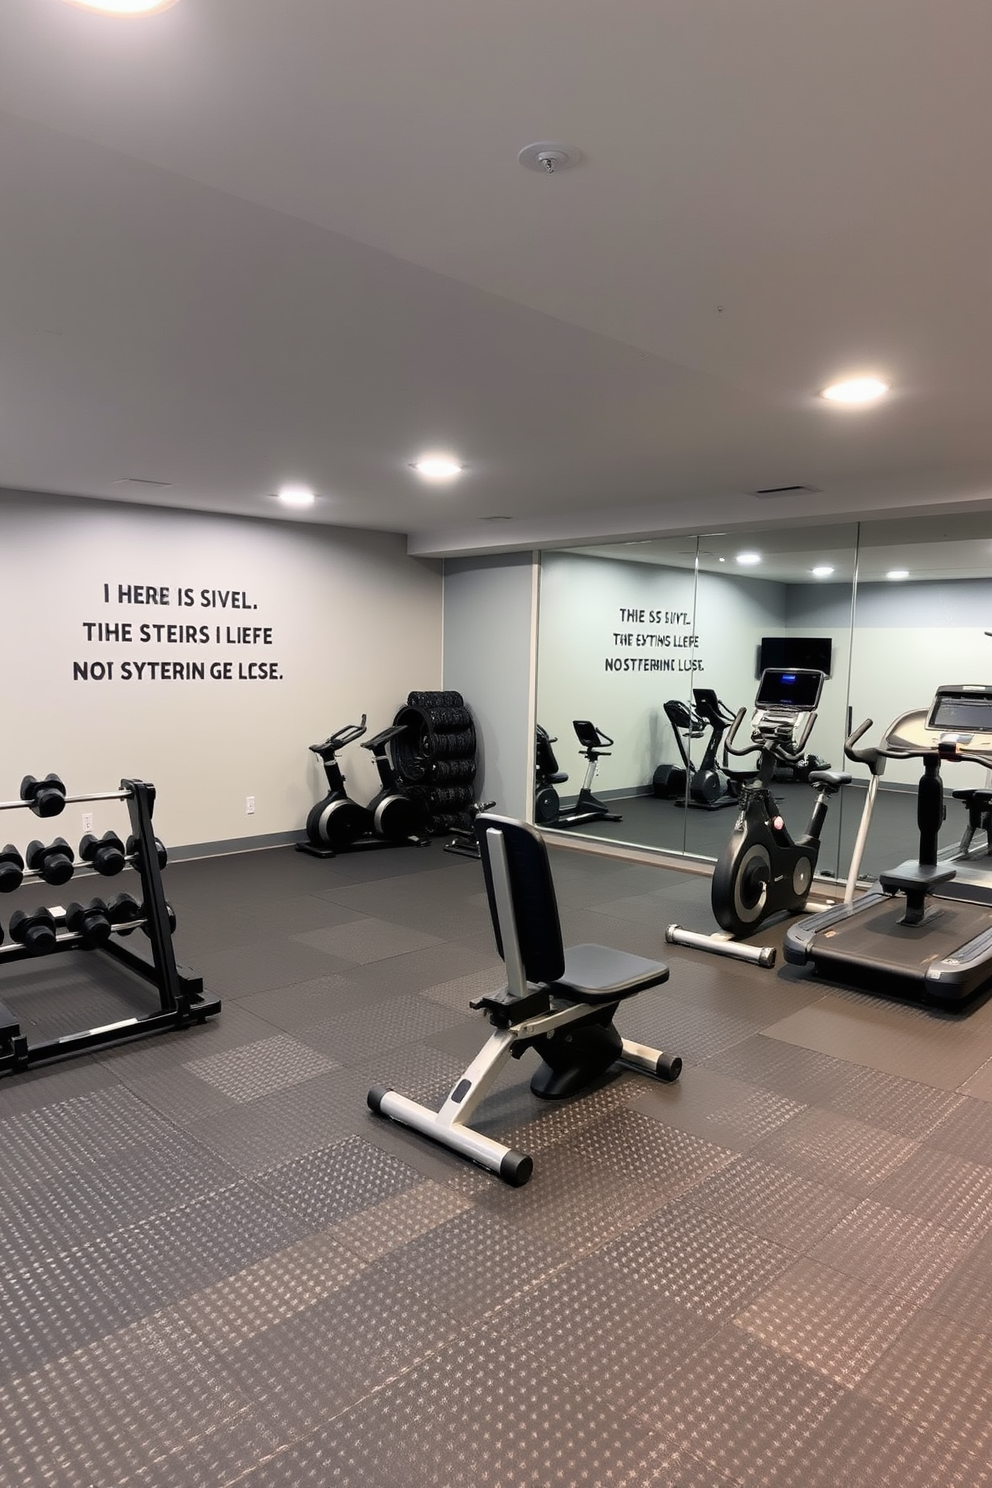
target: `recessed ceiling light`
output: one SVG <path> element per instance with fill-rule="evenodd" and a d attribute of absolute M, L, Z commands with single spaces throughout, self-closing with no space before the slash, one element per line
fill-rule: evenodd
<path fill-rule="evenodd" d="M 886 578 L 890 580 L 903 580 L 909 577 L 909 571 L 904 569 L 894 569 L 886 572 Z"/>
<path fill-rule="evenodd" d="M 813 576 L 817 578 L 825 578 L 831 576 L 835 571 L 834 566 L 824 565 L 817 565 L 811 571 Z"/>
<path fill-rule="evenodd" d="M 307 507 L 315 503 L 315 492 L 305 485 L 292 483 L 284 485 L 278 491 L 278 499 L 286 505 L 294 507 Z"/>
<path fill-rule="evenodd" d="M 743 566 L 752 566 L 758 564 L 762 561 L 760 553 L 750 551 L 747 551 L 736 554 L 736 562 Z"/>
<path fill-rule="evenodd" d="M 150 15 L 166 10 L 175 4 L 178 0 L 68 0 L 68 2 L 84 9 L 108 15 L 129 17 Z"/>
<path fill-rule="evenodd" d="M 437 453 L 424 455 L 413 462 L 412 467 L 423 479 L 434 482 L 445 482 L 456 478 L 462 473 L 463 467 L 453 456 Z"/>
<path fill-rule="evenodd" d="M 890 384 L 874 376 L 861 376 L 837 382 L 822 389 L 820 396 L 825 400 L 847 405 L 855 405 L 864 404 L 878 399 L 890 390 Z"/>

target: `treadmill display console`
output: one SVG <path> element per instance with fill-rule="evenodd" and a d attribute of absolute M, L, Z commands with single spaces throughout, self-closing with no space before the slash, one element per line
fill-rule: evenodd
<path fill-rule="evenodd" d="M 767 669 L 762 674 L 755 701 L 757 708 L 787 709 L 793 712 L 808 712 L 818 708 L 823 682 L 823 673 L 817 670 L 805 669 L 801 670 Z"/>
<path fill-rule="evenodd" d="M 992 688 L 949 688 L 939 690 L 932 704 L 926 725 L 928 729 L 939 732 L 951 731 L 987 735 L 992 734 Z"/>

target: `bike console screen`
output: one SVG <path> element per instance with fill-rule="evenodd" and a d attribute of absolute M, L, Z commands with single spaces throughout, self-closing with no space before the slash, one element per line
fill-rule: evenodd
<path fill-rule="evenodd" d="M 755 701 L 757 708 L 787 709 L 793 712 L 810 712 L 818 708 L 823 682 L 823 673 L 817 670 L 805 669 L 798 670 L 776 669 L 767 669 L 762 673 Z"/>

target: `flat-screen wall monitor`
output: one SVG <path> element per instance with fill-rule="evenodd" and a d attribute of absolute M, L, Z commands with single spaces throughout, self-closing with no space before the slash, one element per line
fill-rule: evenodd
<path fill-rule="evenodd" d="M 763 671 L 756 698 L 756 706 L 770 708 L 788 708 L 796 711 L 809 712 L 818 707 L 824 677 L 820 670 L 790 670 L 770 668 Z"/>
<path fill-rule="evenodd" d="M 758 669 L 759 674 L 768 669 L 818 670 L 828 677 L 831 673 L 832 659 L 832 639 L 827 637 L 783 636 L 769 636 L 761 638 Z"/>

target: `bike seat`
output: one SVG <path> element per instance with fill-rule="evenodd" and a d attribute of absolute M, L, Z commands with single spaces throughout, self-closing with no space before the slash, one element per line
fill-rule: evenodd
<path fill-rule="evenodd" d="M 851 782 L 853 777 L 848 773 L 829 770 L 819 770 L 810 772 L 808 779 L 810 783 L 824 786 L 827 790 L 832 792 Z"/>
<path fill-rule="evenodd" d="M 953 798 L 966 802 L 969 806 L 974 805 L 983 809 L 987 809 L 992 806 L 992 790 L 968 788 L 952 791 Z"/>

